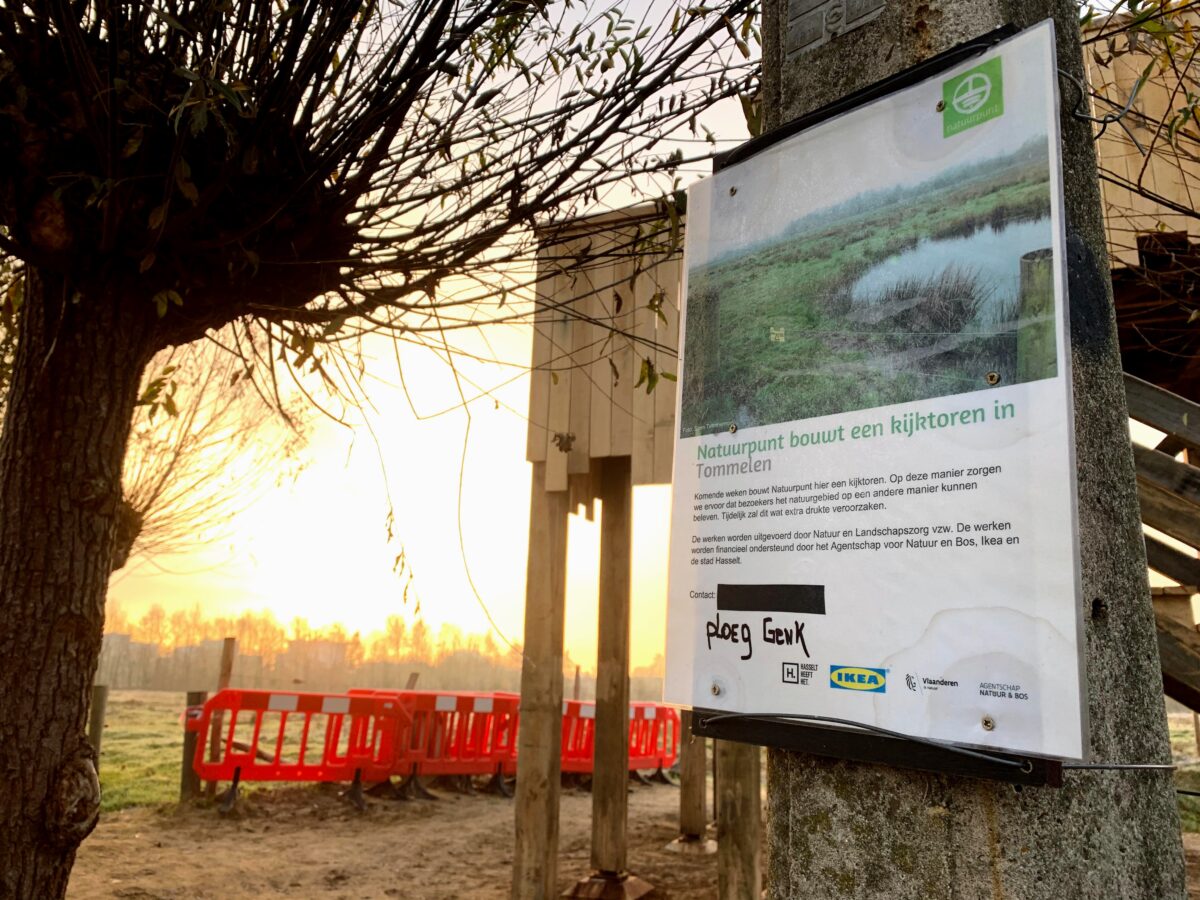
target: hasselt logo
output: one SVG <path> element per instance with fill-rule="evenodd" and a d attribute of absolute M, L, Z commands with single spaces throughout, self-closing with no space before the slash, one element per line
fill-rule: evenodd
<path fill-rule="evenodd" d="M 830 682 L 833 687 L 843 689 L 867 692 L 886 692 L 886 670 L 882 669 L 858 667 L 854 666 L 831 666 L 830 673 Z"/>

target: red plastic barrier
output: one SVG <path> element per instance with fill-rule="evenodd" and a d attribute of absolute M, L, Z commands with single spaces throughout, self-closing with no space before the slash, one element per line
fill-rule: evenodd
<path fill-rule="evenodd" d="M 367 780 L 383 780 L 392 769 L 396 755 L 395 739 L 409 713 L 391 697 L 225 689 L 206 702 L 199 717 L 188 716 L 187 729 L 200 733 L 193 765 L 201 780 L 229 781 L 239 772 L 241 780 L 268 781 L 352 781 L 358 772 Z M 208 762 L 208 736 L 215 711 L 224 711 L 218 760 Z"/>
<path fill-rule="evenodd" d="M 513 775 L 516 771 L 519 695 L 509 693 L 355 690 L 346 695 L 226 689 L 187 714 L 187 729 L 201 734 L 193 766 L 202 780 L 230 781 L 237 772 L 241 780 L 274 781 L 351 781 L 359 774 L 364 781 L 384 781 L 393 775 Z M 629 769 L 669 768 L 677 759 L 680 723 L 676 710 L 656 703 L 633 702 L 629 709 Z M 561 747 L 563 773 L 590 773 L 594 770 L 595 703 L 564 701 Z M 208 737 L 216 712 L 223 712 L 219 759 L 207 761 Z"/>
<path fill-rule="evenodd" d="M 397 751 L 391 774 L 405 776 L 470 775 L 515 774 L 517 746 L 516 736 L 519 718 L 519 695 L 501 692 L 391 691 L 350 691 L 351 696 L 389 697 L 400 705 L 407 713 L 394 740 Z"/>
<path fill-rule="evenodd" d="M 591 773 L 594 767 L 595 711 L 595 703 L 573 700 L 563 702 L 563 714 L 561 744 L 561 771 L 565 773 Z"/>
<path fill-rule="evenodd" d="M 629 709 L 629 770 L 668 768 L 675 763 L 678 753 L 679 716 L 676 711 L 660 704 L 645 702 L 633 702 Z M 595 705 L 591 701 L 564 701 L 561 747 L 563 773 L 591 773 L 594 769 Z"/>

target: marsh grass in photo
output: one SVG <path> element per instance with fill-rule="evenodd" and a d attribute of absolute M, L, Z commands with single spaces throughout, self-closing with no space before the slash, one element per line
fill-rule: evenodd
<path fill-rule="evenodd" d="M 974 391 L 1053 376 L 1056 371 L 1050 256 L 1036 253 L 1052 246 L 1048 158 L 1044 134 L 1011 154 L 958 167 L 920 184 L 869 192 L 781 226 L 778 239 L 749 246 L 689 269 L 680 433 L 685 436 L 807 418 Z"/>

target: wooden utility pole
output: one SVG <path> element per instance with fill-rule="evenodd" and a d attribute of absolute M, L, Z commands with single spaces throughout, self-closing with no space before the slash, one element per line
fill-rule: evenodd
<path fill-rule="evenodd" d="M 1071 898 L 1183 898 L 1184 872 L 1173 784 L 1168 770 L 1067 771 L 1064 788 L 1026 787 L 833 760 L 799 753 L 771 751 L 768 881 L 772 897 L 839 898 L 1017 897 L 1027 900 Z M 1071 116 L 1074 92 L 1067 85 L 1060 105 L 1078 489 L 1078 511 L 1090 740 L 1094 763 L 1169 763 L 1170 755 L 1118 350 L 1091 124 Z M 1084 81 L 1077 4 L 1070 0 L 871 0 L 855 4 L 861 27 L 841 35 L 851 3 L 767 0 L 764 10 L 764 109 L 767 128 L 777 127 L 1009 22 L 1022 28 L 1054 16 L 1059 68 Z M 824 16 L 820 42 L 796 24 L 817 10 Z"/>
<path fill-rule="evenodd" d="M 721 740 L 715 742 L 716 765 L 719 773 L 717 846 L 719 895 L 722 900 L 760 900 L 762 887 L 761 846 L 761 750 L 758 746 Z"/>
<path fill-rule="evenodd" d="M 547 900 L 556 896 L 563 686 L 562 668 L 566 575 L 568 493 L 545 491 L 545 463 L 535 461 L 532 470 L 526 598 L 515 811 L 515 846 L 512 897 L 516 900 Z"/>

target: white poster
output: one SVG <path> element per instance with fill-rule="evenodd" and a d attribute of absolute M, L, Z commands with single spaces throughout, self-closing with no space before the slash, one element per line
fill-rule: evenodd
<path fill-rule="evenodd" d="M 684 323 L 673 496 L 666 693 L 669 702 L 735 712 L 833 716 L 939 741 L 1061 758 L 1085 758 L 1078 549 L 1056 68 L 1050 21 L 919 84 L 825 122 L 697 183 L 689 192 Z"/>

